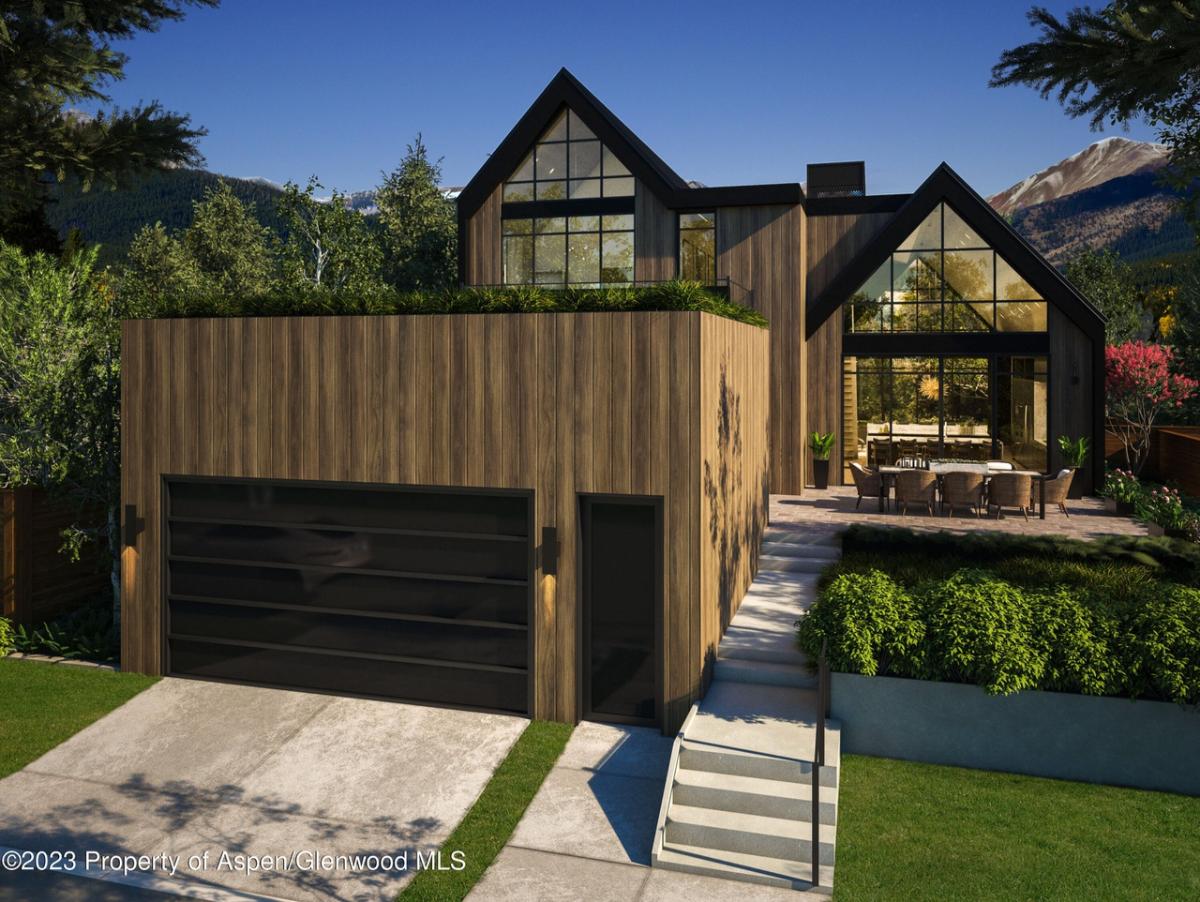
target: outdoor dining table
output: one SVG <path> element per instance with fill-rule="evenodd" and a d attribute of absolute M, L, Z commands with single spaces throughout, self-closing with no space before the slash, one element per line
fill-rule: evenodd
<path fill-rule="evenodd" d="M 967 465 L 958 467 L 944 465 L 931 470 L 938 477 L 939 485 L 943 476 L 952 472 L 964 472 L 981 473 L 986 481 L 997 474 L 1005 473 L 1030 476 L 1038 486 L 1038 514 L 1040 519 L 1045 519 L 1045 481 L 1050 478 L 1046 473 L 1030 470 L 990 470 L 983 472 L 980 467 Z M 897 473 L 916 468 L 886 465 L 878 468 L 880 478 L 879 513 L 885 512 L 890 488 Z"/>

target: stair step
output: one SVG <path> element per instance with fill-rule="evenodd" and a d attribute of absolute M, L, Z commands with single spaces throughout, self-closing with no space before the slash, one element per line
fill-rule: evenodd
<path fill-rule="evenodd" d="M 803 667 L 806 662 L 805 656 L 795 645 L 794 637 L 788 634 L 744 627 L 729 627 L 719 646 L 719 655 L 724 658 L 736 658 L 741 660 L 771 663 L 794 667 Z"/>
<path fill-rule="evenodd" d="M 808 822 L 741 812 L 692 807 L 673 803 L 668 811 L 664 841 L 671 844 L 681 844 L 779 859 L 810 860 L 812 852 L 812 825 Z M 823 825 L 820 829 L 820 855 L 825 860 L 833 861 L 837 827 Z"/>
<path fill-rule="evenodd" d="M 837 531 L 802 529 L 791 529 L 783 527 L 769 527 L 764 531 L 763 538 L 764 542 L 841 548 L 841 533 Z"/>
<path fill-rule="evenodd" d="M 673 805 L 755 814 L 804 822 L 812 822 L 812 797 L 811 784 L 781 781 L 696 770 L 681 769 L 676 771 L 671 800 Z M 822 825 L 836 825 L 837 788 L 823 788 L 819 801 L 819 814 Z"/>
<path fill-rule="evenodd" d="M 800 890 L 829 894 L 833 883 L 834 867 L 824 865 L 820 867 L 820 886 L 811 884 L 812 873 L 811 862 L 801 862 L 790 859 L 779 859 L 732 852 L 724 852 L 682 844 L 668 844 L 654 854 L 654 866 L 678 871 Z"/>
<path fill-rule="evenodd" d="M 841 558 L 841 549 L 832 546 L 766 541 L 765 539 L 761 547 L 763 554 L 786 557 L 802 557 L 825 560 L 831 563 Z"/>
<path fill-rule="evenodd" d="M 679 758 L 679 768 L 797 783 L 812 783 L 813 762 L 761 754 L 691 741 L 685 736 L 681 744 Z M 838 784 L 838 765 L 826 764 L 820 768 L 820 782 L 822 787 L 836 788 Z"/>
<path fill-rule="evenodd" d="M 817 557 L 783 556 L 768 554 L 762 554 L 759 559 L 759 570 L 813 573 L 820 573 L 834 561 Z"/>
<path fill-rule="evenodd" d="M 762 685 L 786 686 L 800 688 L 817 688 L 817 677 L 799 663 L 779 663 L 771 661 L 762 661 L 738 657 L 736 649 L 732 646 L 727 649 L 719 648 L 714 671 L 714 680 Z M 803 655 L 800 655 L 799 661 L 803 661 Z"/>

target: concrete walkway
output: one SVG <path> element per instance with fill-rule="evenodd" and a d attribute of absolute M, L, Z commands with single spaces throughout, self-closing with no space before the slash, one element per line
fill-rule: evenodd
<path fill-rule="evenodd" d="M 648 867 L 658 810 L 673 741 L 652 729 L 581 722 L 508 843 L 469 896 L 470 902 L 687 902 L 734 899 L 740 902 L 796 902 L 805 898 L 792 891 Z"/>
<path fill-rule="evenodd" d="M 473 803 L 526 724 L 525 718 L 196 681 L 165 679 L 0 783 L 0 846 L 33 851 L 74 850 L 82 860 L 85 853 L 181 856 L 179 871 L 173 877 L 160 865 L 143 888 L 47 877 L 26 898 L 149 899 L 162 890 L 213 890 L 207 898 L 222 898 L 222 889 L 292 900 L 391 900 L 412 874 L 383 866 L 307 860 L 306 852 L 328 856 L 395 855 L 436 850 Z M 256 871 L 219 866 L 221 854 L 283 858 Z M 188 865 L 208 853 L 208 866 Z"/>

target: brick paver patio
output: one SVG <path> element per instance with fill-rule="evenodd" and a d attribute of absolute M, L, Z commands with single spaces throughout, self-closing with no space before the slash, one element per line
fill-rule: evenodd
<path fill-rule="evenodd" d="M 902 527 L 917 530 L 946 530 L 964 533 L 988 531 L 1035 535 L 1052 535 L 1088 540 L 1109 535 L 1147 535 L 1147 527 L 1142 523 L 1107 512 L 1101 499 L 1090 498 L 1067 501 L 1068 518 L 1055 508 L 1048 508 L 1045 520 L 1038 519 L 1036 512 L 1026 521 L 1018 512 L 1008 511 L 1001 518 L 983 517 L 977 519 L 969 512 L 957 510 L 952 518 L 937 513 L 932 517 L 925 511 L 910 507 L 907 515 L 901 516 L 891 507 L 887 513 L 879 513 L 877 499 L 865 497 L 856 511 L 857 492 L 852 485 L 821 490 L 808 489 L 803 496 L 774 495 L 770 496 L 770 525 L 781 527 L 798 527 L 843 528 L 857 523 L 875 526 Z"/>

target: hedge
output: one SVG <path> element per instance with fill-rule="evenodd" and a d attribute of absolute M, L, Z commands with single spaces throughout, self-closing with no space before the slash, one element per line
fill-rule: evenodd
<path fill-rule="evenodd" d="M 924 548 L 908 548 L 917 537 L 889 529 L 889 547 L 875 544 L 883 538 L 870 532 L 847 535 L 843 560 L 827 573 L 816 603 L 798 624 L 798 645 L 814 661 L 827 640 L 830 666 L 837 671 L 976 684 L 996 695 L 1035 689 L 1200 704 L 1200 588 L 1163 577 L 1189 572 L 1190 556 L 1170 544 L 1121 541 L 1091 550 L 1066 540 L 979 538 L 920 536 Z"/>
<path fill-rule="evenodd" d="M 168 298 L 151 310 L 134 312 L 140 318 L 424 314 L 667 311 L 700 311 L 764 328 L 769 323 L 761 313 L 736 303 L 696 282 L 677 280 L 641 286 L 553 289 L 537 286 L 462 288 L 412 292 L 388 290 L 362 295 L 321 290 L 277 291 L 250 296 L 194 295 Z"/>

